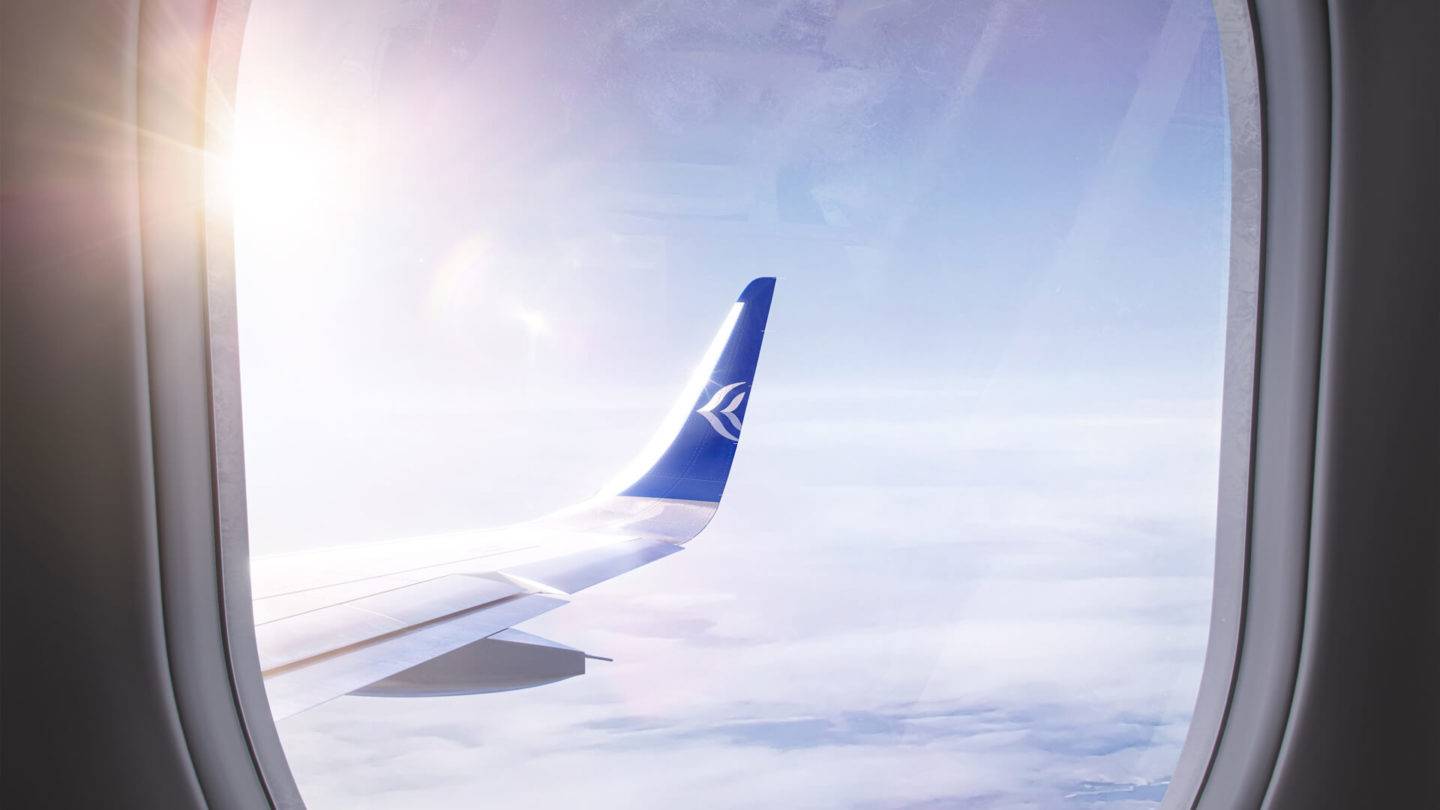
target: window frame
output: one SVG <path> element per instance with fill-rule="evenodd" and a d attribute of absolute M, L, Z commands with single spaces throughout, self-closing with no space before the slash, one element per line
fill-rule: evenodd
<path fill-rule="evenodd" d="M 1199 693 L 1186 741 L 1162 806 L 1168 810 L 1262 806 L 1268 800 L 1284 755 L 1304 662 L 1307 622 L 1317 489 L 1317 450 L 1326 426 L 1321 420 L 1327 306 L 1327 267 L 1332 235 L 1332 27 L 1336 11 L 1325 4 L 1277 4 L 1216 0 L 1231 125 L 1231 241 L 1212 617 Z M 265 702 L 250 625 L 238 369 L 235 341 L 233 232 L 212 176 L 208 175 L 203 309 L 208 354 L 215 545 L 232 690 L 257 772 L 274 807 L 303 807 Z M 247 0 L 218 0 L 208 60 L 206 148 L 223 155 L 224 123 L 233 103 Z"/>
<path fill-rule="evenodd" d="M 1216 0 L 1231 113 L 1232 187 L 1231 262 L 1211 630 L 1196 708 L 1163 810 L 1257 807 L 1262 803 L 1281 747 L 1298 670 L 1305 607 L 1324 300 L 1329 180 L 1329 75 L 1326 9 L 1320 3 L 1256 6 L 1241 0 Z"/>

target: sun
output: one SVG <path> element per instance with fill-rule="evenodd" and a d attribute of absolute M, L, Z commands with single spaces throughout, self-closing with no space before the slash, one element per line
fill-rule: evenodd
<path fill-rule="evenodd" d="M 334 141 L 312 128 L 300 116 L 290 115 L 276 104 L 259 101 L 237 108 L 231 152 L 223 167 L 223 180 L 232 204 L 238 237 L 275 240 L 315 231 L 335 222 L 355 192 L 354 174 L 345 170 L 348 162 L 345 145 Z"/>

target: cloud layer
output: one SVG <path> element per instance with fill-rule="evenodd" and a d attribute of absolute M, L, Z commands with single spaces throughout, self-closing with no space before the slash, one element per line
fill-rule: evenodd
<path fill-rule="evenodd" d="M 284 741 L 308 801 L 315 807 L 468 807 L 490 802 L 623 808 L 641 806 L 735 807 L 783 801 L 795 807 L 959 807 L 1153 806 L 1178 753 L 1196 689 L 1208 615 L 1208 550 L 1213 519 L 1215 434 L 1208 404 L 1155 405 L 1146 413 L 1081 416 L 972 413 L 944 421 L 913 401 L 909 423 L 876 413 L 894 398 L 806 401 L 796 394 L 757 412 L 737 477 L 716 522 L 683 553 L 585 592 L 571 606 L 526 624 L 525 629 L 612 658 L 572 681 L 516 693 L 427 700 L 341 699 L 282 725 Z M 898 465 L 893 482 L 868 484 L 842 457 Z M 820 401 L 847 416 L 790 423 Z"/>

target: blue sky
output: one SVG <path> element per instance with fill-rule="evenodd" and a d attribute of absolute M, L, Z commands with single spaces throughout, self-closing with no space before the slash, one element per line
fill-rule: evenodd
<path fill-rule="evenodd" d="M 302 789 L 315 806 L 450 807 L 500 800 L 616 806 L 774 802 L 803 806 L 1153 806 L 1178 751 L 1199 674 L 1208 612 L 1229 211 L 1227 124 L 1215 24 L 1207 2 L 911 2 L 521 3 L 442 7 L 376 0 L 346 6 L 256 0 L 246 38 L 237 111 L 237 250 L 252 547 L 263 552 L 507 523 L 590 495 L 645 442 L 740 287 L 758 274 L 781 277 L 742 448 L 719 518 L 687 551 L 602 586 L 524 629 L 616 659 L 571 682 L 510 694 L 413 702 L 345 698 L 281 726 Z"/>

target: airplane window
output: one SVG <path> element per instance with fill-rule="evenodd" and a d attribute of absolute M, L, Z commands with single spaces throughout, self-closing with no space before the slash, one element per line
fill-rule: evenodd
<path fill-rule="evenodd" d="M 738 0 L 717 3 L 254 0 L 245 33 L 236 106 L 233 184 L 248 507 L 261 664 L 282 740 L 306 802 L 314 808 L 593 807 L 1156 807 L 1187 731 L 1204 657 L 1211 592 L 1230 211 L 1229 126 L 1215 14 L 1207 0 L 1141 3 Z"/>

